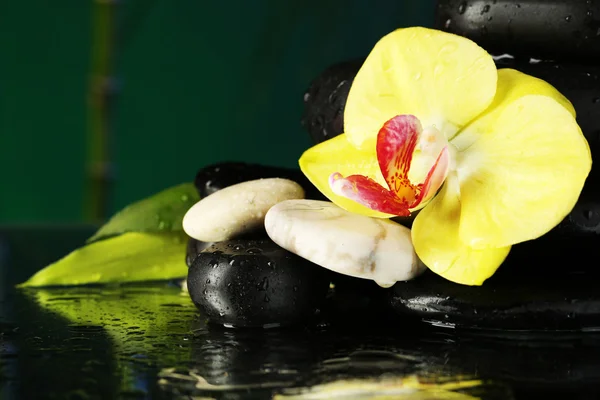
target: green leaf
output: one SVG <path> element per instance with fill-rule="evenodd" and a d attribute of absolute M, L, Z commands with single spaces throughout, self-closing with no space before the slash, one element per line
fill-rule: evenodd
<path fill-rule="evenodd" d="M 139 281 L 149 281 L 166 280 L 185 277 L 187 273 L 187 267 L 185 263 L 187 236 L 181 232 L 159 233 L 130 232 L 117 236 L 89 244 L 72 252 L 63 258 L 38 272 L 20 286 L 25 287 L 35 287 L 92 284 L 121 283 Z"/>
<path fill-rule="evenodd" d="M 196 189 L 192 183 L 185 183 L 164 190 L 156 194 L 127 206 L 116 214 L 89 239 L 89 243 L 128 232 L 165 232 L 182 231 L 182 220 L 185 214 L 199 199 Z"/>

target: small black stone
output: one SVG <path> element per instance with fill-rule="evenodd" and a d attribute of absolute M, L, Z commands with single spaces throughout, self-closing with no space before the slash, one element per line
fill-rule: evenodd
<path fill-rule="evenodd" d="M 309 133 L 314 143 L 319 143 L 343 133 L 343 115 L 347 97 L 353 80 L 365 59 L 360 59 L 336 64 L 328 68 L 312 82 L 304 97 L 304 113 L 301 121 L 302 125 Z"/>
<path fill-rule="evenodd" d="M 592 64 L 600 62 L 600 0 L 595 0 L 439 0 L 436 11 L 434 27 L 446 31 L 470 38 L 492 54 L 497 55 L 508 53 L 519 58 L 565 61 L 577 61 Z"/>
<path fill-rule="evenodd" d="M 329 285 L 330 272 L 281 248 L 269 239 L 253 240 L 238 239 L 213 244 L 198 255 L 188 272 L 188 289 L 193 302 L 208 319 L 215 323 L 237 327 L 251 327 L 280 326 L 309 322 L 315 315 L 325 300 Z"/>
<path fill-rule="evenodd" d="M 581 330 L 600 327 L 600 293 L 597 288 L 600 273 L 591 253 L 598 245 L 598 237 L 566 238 L 549 237 L 514 246 L 509 256 L 496 273 L 481 286 L 466 286 L 451 282 L 429 271 L 411 281 L 398 283 L 393 288 L 390 298 L 392 307 L 402 316 L 413 315 L 440 325 L 453 325 L 481 329 L 522 330 Z"/>
<path fill-rule="evenodd" d="M 299 184 L 305 191 L 305 196 L 307 199 L 324 200 L 325 198 L 299 169 L 287 168 L 240 162 L 222 162 L 203 167 L 197 173 L 194 182 L 196 188 L 201 198 L 203 198 L 220 190 L 226 187 L 248 181 L 267 178 L 282 178 L 291 180 Z"/>

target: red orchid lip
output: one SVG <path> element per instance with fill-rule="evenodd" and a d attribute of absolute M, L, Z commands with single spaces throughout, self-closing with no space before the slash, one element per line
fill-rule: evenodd
<path fill-rule="evenodd" d="M 414 152 L 421 136 L 423 129 L 419 119 L 413 115 L 398 115 L 387 121 L 378 133 L 376 149 L 379 166 L 388 188 L 386 188 L 371 178 L 363 175 L 351 175 L 344 178 L 338 171 L 329 176 L 329 183 L 334 193 L 352 200 L 373 210 L 388 214 L 400 216 L 410 216 L 413 209 L 423 202 L 433 197 L 444 181 L 448 173 L 450 160 L 449 150 L 447 145 L 442 148 L 435 162 L 428 172 L 424 182 L 416 184 L 412 183 L 408 177 Z"/>

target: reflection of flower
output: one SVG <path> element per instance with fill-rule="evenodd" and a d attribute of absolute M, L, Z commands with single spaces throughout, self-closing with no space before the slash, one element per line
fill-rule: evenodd
<path fill-rule="evenodd" d="M 570 102 L 546 82 L 510 69 L 496 70 L 493 60 L 486 52 L 468 39 L 443 32 L 422 28 L 408 28 L 395 31 L 379 41 L 354 80 L 345 109 L 345 133 L 311 148 L 302 155 L 299 166 L 316 186 L 335 203 L 347 210 L 374 217 L 406 216 L 423 207 L 413 222 L 412 237 L 417 254 L 430 269 L 448 279 L 462 284 L 478 285 L 492 275 L 508 254 L 511 245 L 539 237 L 557 225 L 575 205 L 591 166 L 589 147 L 575 120 L 575 112 Z"/>

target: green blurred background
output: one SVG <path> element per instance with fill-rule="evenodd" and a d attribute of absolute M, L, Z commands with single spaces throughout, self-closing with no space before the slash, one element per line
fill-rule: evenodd
<path fill-rule="evenodd" d="M 4 0 L 0 2 L 0 223 L 69 223 L 92 222 L 89 207 L 91 163 L 105 160 L 112 171 L 104 218 L 127 204 L 175 184 L 192 180 L 197 169 L 209 163 L 231 160 L 295 167 L 300 153 L 310 145 L 308 134 L 300 126 L 303 93 L 312 79 L 332 63 L 366 55 L 377 39 L 397 27 L 433 24 L 434 0 L 238 0 L 234 1 L 150 0 Z M 113 88 L 113 95 L 104 103 L 88 101 L 102 97 L 91 94 L 90 87 Z M 105 155 L 92 137 L 100 131 L 111 133 Z M 108 86 L 89 85 L 94 75 L 110 77 Z"/>

